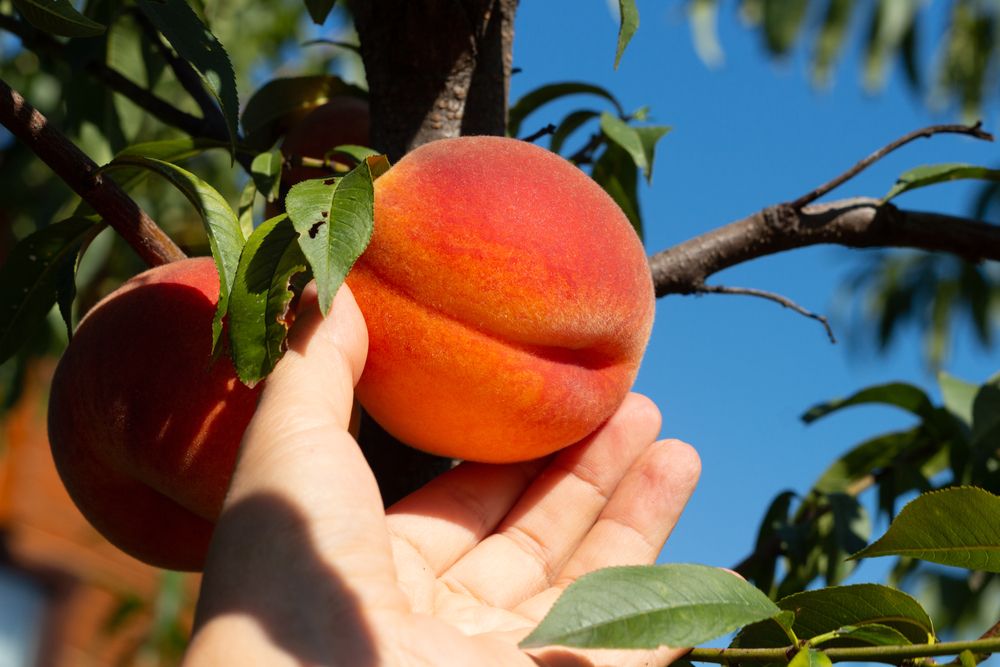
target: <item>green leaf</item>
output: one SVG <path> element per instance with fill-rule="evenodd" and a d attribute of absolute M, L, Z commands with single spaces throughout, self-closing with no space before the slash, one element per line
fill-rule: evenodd
<path fill-rule="evenodd" d="M 362 89 L 347 83 L 335 76 L 325 75 L 306 76 L 274 79 L 265 84 L 250 97 L 242 114 L 241 123 L 246 134 L 245 144 L 259 150 L 267 150 L 286 132 L 290 124 L 313 108 L 328 101 L 335 96 L 348 95 L 365 98 L 367 93 Z"/>
<path fill-rule="evenodd" d="M 877 9 L 872 18 L 873 22 L 869 32 L 866 48 L 864 74 L 865 86 L 870 90 L 877 90 L 883 86 L 886 78 L 887 66 L 891 57 L 896 55 L 905 36 L 912 26 L 920 3 L 912 2 L 900 2 L 883 0 L 878 3 Z"/>
<path fill-rule="evenodd" d="M 625 115 L 624 109 L 613 95 L 604 88 L 584 82 L 561 82 L 540 87 L 526 94 L 517 101 L 508 111 L 508 134 L 515 137 L 519 134 L 524 118 L 545 104 L 565 96 L 580 94 L 596 95 L 609 101 L 621 117 Z"/>
<path fill-rule="evenodd" d="M 222 109 L 230 139 L 231 149 L 234 153 L 238 134 L 237 124 L 239 105 L 235 75 L 231 61 L 223 46 L 184 0 L 137 0 L 138 6 L 156 27 L 159 32 L 163 34 L 180 57 L 189 62 L 201 78 L 204 85 Z"/>
<path fill-rule="evenodd" d="M 906 431 L 894 432 L 878 436 L 863 442 L 850 450 L 829 466 L 814 484 L 814 489 L 823 493 L 845 492 L 854 483 L 890 465 L 903 453 L 913 448 L 916 443 L 920 442 L 918 428 Z"/>
<path fill-rule="evenodd" d="M 832 587 L 792 594 L 778 601 L 777 606 L 783 610 L 794 610 L 797 614 L 792 628 L 799 639 L 806 640 L 832 632 L 845 626 L 859 626 L 874 623 L 888 626 L 899 632 L 911 643 L 926 643 L 934 638 L 933 624 L 927 614 L 916 600 L 901 591 L 875 584 L 859 584 L 857 585 Z M 776 648 L 790 645 L 787 635 L 774 621 L 768 620 L 744 628 L 734 639 L 731 646 L 735 648 Z M 854 641 L 846 638 L 837 643 L 844 646 L 865 645 L 863 641 Z"/>
<path fill-rule="evenodd" d="M 11 357 L 36 333 L 57 301 L 61 270 L 68 265 L 71 269 L 82 246 L 104 226 L 89 218 L 73 217 L 61 222 L 44 227 L 20 241 L 12 250 L 0 269 L 0 363 Z"/>
<path fill-rule="evenodd" d="M 845 44 L 845 39 L 855 4 L 855 0 L 829 0 L 820 31 L 816 41 L 812 64 L 812 75 L 814 82 L 821 85 L 829 83 L 834 62 Z"/>
<path fill-rule="evenodd" d="M 249 238 L 241 256 L 229 301 L 228 319 L 232 356 L 239 379 L 251 387 L 268 375 L 283 354 L 288 325 L 286 317 L 293 294 L 290 283 L 295 275 L 307 271 L 306 261 L 297 242 L 298 234 L 286 214 L 281 214 L 262 223 Z"/>
<path fill-rule="evenodd" d="M 237 209 L 237 215 L 242 233 L 246 239 L 252 234 L 254 229 L 253 216 L 255 199 L 257 192 L 256 184 L 251 177 L 247 181 L 241 193 Z"/>
<path fill-rule="evenodd" d="M 904 172 L 897 180 L 895 184 L 883 198 L 881 203 L 885 203 L 905 192 L 939 183 L 957 180 L 970 179 L 990 181 L 1000 181 L 1000 170 L 993 169 L 962 163 L 941 163 L 943 164 L 925 165 Z"/>
<path fill-rule="evenodd" d="M 774 53 L 781 55 L 786 54 L 792 47 L 802 27 L 808 9 L 808 0 L 763 0 L 763 26 L 767 47 Z"/>
<path fill-rule="evenodd" d="M 1000 498 L 976 487 L 954 487 L 938 491 L 922 494 L 905 506 L 882 538 L 855 554 L 852 558 L 863 558 L 893 555 L 905 556 L 973 570 L 1000 572 Z"/>
<path fill-rule="evenodd" d="M 105 26 L 88 18 L 76 10 L 69 0 L 13 0 L 15 6 L 27 22 L 40 30 L 56 35 L 68 37 L 90 37 L 100 35 L 106 30 Z"/>
<path fill-rule="evenodd" d="M 269 203 L 275 201 L 279 195 L 283 159 L 280 150 L 273 150 L 268 152 L 261 153 L 254 158 L 251 165 L 251 177 L 255 184 L 257 189 Z"/>
<path fill-rule="evenodd" d="M 337 291 L 356 260 L 362 253 L 370 241 L 374 222 L 374 180 L 388 169 L 388 161 L 382 156 L 366 159 L 343 178 L 315 179 L 301 182 L 292 187 L 286 198 L 286 209 L 299 236 L 299 244 L 311 267 L 316 280 L 320 309 L 324 315 L 328 313 Z"/>
<path fill-rule="evenodd" d="M 688 14 L 693 36 L 694 47 L 698 56 L 705 65 L 711 67 L 718 67 L 724 62 L 724 54 L 720 44 L 718 33 L 718 0 L 693 0 L 689 5 Z"/>
<path fill-rule="evenodd" d="M 788 663 L 788 667 L 832 667 L 832 661 L 824 652 L 806 648 L 798 651 Z"/>
<path fill-rule="evenodd" d="M 826 564 L 824 575 L 828 585 L 837 585 L 849 576 L 855 567 L 855 562 L 848 560 L 849 556 L 867 543 L 871 536 L 871 522 L 863 505 L 853 496 L 843 493 L 835 493 L 825 496 L 826 505 L 831 509 L 818 519 L 819 523 L 824 524 L 819 530 L 824 536 L 823 545 Z"/>
<path fill-rule="evenodd" d="M 965 382 L 942 371 L 938 375 L 938 380 L 945 408 L 971 429 L 973 421 L 973 401 L 979 389 L 977 385 Z"/>
<path fill-rule="evenodd" d="M 222 330 L 222 319 L 226 312 L 228 298 L 244 243 L 244 238 L 238 218 L 222 195 L 198 177 L 180 167 L 165 161 L 138 155 L 121 155 L 101 169 L 106 170 L 133 167 L 143 168 L 161 176 L 182 192 L 195 208 L 204 223 L 213 257 L 219 274 L 220 294 L 213 326 L 213 350 L 218 343 Z"/>
<path fill-rule="evenodd" d="M 643 226 L 639 207 L 637 170 L 631 156 L 619 145 L 610 143 L 593 165 L 591 176 L 614 200 L 623 211 L 641 239 L 643 236 Z"/>
<path fill-rule="evenodd" d="M 993 377 L 978 390 L 973 403 L 971 447 L 981 447 L 985 446 L 992 451 L 997 449 L 997 441 L 1000 434 L 1000 375 Z"/>
<path fill-rule="evenodd" d="M 655 648 L 662 645 L 679 646 L 695 646 L 746 624 L 773 616 L 780 611 L 764 594 L 738 577 L 719 569 L 701 565 L 673 564 L 656 566 L 611 567 L 585 575 L 569 586 L 535 630 L 520 643 L 522 648 L 556 645 L 592 648 Z"/>
<path fill-rule="evenodd" d="M 599 112 L 592 110 L 583 109 L 569 113 L 560 123 L 552 135 L 549 148 L 551 152 L 558 153 L 561 151 L 563 145 L 568 137 L 586 122 L 599 116 Z"/>
<path fill-rule="evenodd" d="M 872 386 L 862 390 L 849 397 L 817 405 L 809 409 L 801 418 L 805 423 L 810 423 L 846 407 L 867 404 L 881 404 L 899 407 L 921 417 L 928 418 L 934 412 L 934 407 L 926 393 L 916 386 L 904 383 L 888 383 L 888 384 Z"/>
<path fill-rule="evenodd" d="M 657 143 L 671 128 L 664 126 L 655 126 L 635 127 L 606 112 L 601 115 L 601 129 L 609 139 L 623 148 L 632 158 L 636 167 L 644 173 L 647 182 L 651 182 L 655 147 Z"/>
<path fill-rule="evenodd" d="M 322 25 L 333 8 L 337 0 L 305 0 L 305 4 L 311 19 L 316 25 Z"/>
<path fill-rule="evenodd" d="M 896 629 L 892 627 L 876 623 L 854 626 L 845 626 L 834 631 L 833 635 L 837 638 L 848 638 L 864 644 L 875 646 L 909 645 L 913 642 Z"/>
<path fill-rule="evenodd" d="M 614 66 L 617 69 L 624 51 L 634 35 L 639 25 L 639 14 L 634 0 L 619 0 L 620 26 Z"/>
<path fill-rule="evenodd" d="M 797 497 L 794 491 L 786 490 L 779 494 L 774 498 L 766 511 L 759 527 L 754 552 L 759 555 L 753 562 L 753 570 L 748 572 L 741 572 L 754 582 L 760 589 L 770 594 L 774 586 L 774 578 L 777 558 L 768 558 L 764 556 L 765 545 L 788 526 L 790 522 L 789 515 L 792 501 Z"/>

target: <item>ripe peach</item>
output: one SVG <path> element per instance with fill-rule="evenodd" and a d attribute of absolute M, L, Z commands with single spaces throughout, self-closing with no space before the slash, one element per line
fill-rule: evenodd
<path fill-rule="evenodd" d="M 57 468 L 72 498 L 89 521 L 116 546 L 145 562 L 172 569 L 200 569 L 233 469 L 242 434 L 255 408 L 259 389 L 250 389 L 239 382 L 227 355 L 211 363 L 211 324 L 219 289 L 218 274 L 211 258 L 184 260 L 155 268 L 135 277 L 95 306 L 81 323 L 55 374 L 49 406 L 49 436 Z"/>
<path fill-rule="evenodd" d="M 650 332 L 654 311 L 654 291 L 643 247 L 622 211 L 596 183 L 563 158 L 526 142 L 496 137 L 468 137 L 431 142 L 410 152 L 375 183 L 375 231 L 370 245 L 347 278 L 365 317 L 370 339 L 368 362 L 356 391 L 362 405 L 390 433 L 414 447 L 445 456 L 488 462 L 522 461 L 548 454 L 588 435 L 613 413 L 632 385 Z"/>

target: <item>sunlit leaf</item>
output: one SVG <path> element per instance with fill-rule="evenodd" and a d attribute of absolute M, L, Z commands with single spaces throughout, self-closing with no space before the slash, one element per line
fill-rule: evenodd
<path fill-rule="evenodd" d="M 619 66 L 621 58 L 625 49 L 631 40 L 639 26 L 639 16 L 635 0 L 619 0 L 620 25 L 614 65 L 616 70 Z"/>
<path fill-rule="evenodd" d="M 632 158 L 637 168 L 641 170 L 646 178 L 647 182 L 651 181 L 656 144 L 671 128 L 664 126 L 647 126 L 639 127 L 630 125 L 609 113 L 605 112 L 601 116 L 601 128 L 608 138 L 623 148 Z"/>
<path fill-rule="evenodd" d="M 299 243 L 312 268 L 316 281 L 320 308 L 324 315 L 328 313 L 337 292 L 354 263 L 368 245 L 374 225 L 374 180 L 388 169 L 388 161 L 382 156 L 367 159 L 344 177 L 303 181 L 292 187 L 286 198 L 286 209 L 299 236 Z"/>
<path fill-rule="evenodd" d="M 56 35 L 68 37 L 89 37 L 99 35 L 106 30 L 105 26 L 88 18 L 76 10 L 70 0 L 13 0 L 13 4 L 24 18 L 28 22 L 40 30 Z"/>
<path fill-rule="evenodd" d="M 838 629 L 833 633 L 835 638 L 848 638 L 864 644 L 875 646 L 889 646 L 894 645 L 899 646 L 913 644 L 910 640 L 895 628 L 877 623 L 870 623 L 865 625 L 845 626 Z"/>
<path fill-rule="evenodd" d="M 856 554 L 853 558 L 864 558 L 893 555 L 905 556 L 968 569 L 1000 572 L 1000 497 L 974 487 L 956 487 L 922 494 L 905 506 L 893 522 L 884 536 Z"/>
<path fill-rule="evenodd" d="M 961 163 L 946 163 L 942 164 L 925 165 L 907 171 L 900 175 L 895 184 L 883 198 L 882 203 L 887 202 L 905 192 L 944 182 L 966 179 L 1000 181 L 1000 170 Z"/>
<path fill-rule="evenodd" d="M 829 81 L 834 62 L 845 44 L 848 29 L 855 4 L 855 0 L 828 0 L 826 11 L 816 41 L 812 65 L 813 70 L 812 74 L 814 81 L 823 85 Z"/>
<path fill-rule="evenodd" d="M 674 564 L 655 566 L 613 567 L 595 571 L 582 577 L 568 587 L 539 625 L 519 644 L 525 648 L 553 645 L 598 648 L 655 648 L 664 644 L 677 647 L 698 645 L 749 623 L 774 616 L 780 611 L 764 594 L 738 577 L 719 569 L 701 565 Z"/>
<path fill-rule="evenodd" d="M 282 169 L 282 156 L 280 151 L 275 150 L 261 153 L 255 157 L 251 164 L 251 178 L 255 183 L 257 191 L 261 193 L 269 203 L 275 201 L 279 194 Z"/>
<path fill-rule="evenodd" d="M 689 21 L 691 25 L 695 50 L 702 62 L 711 67 L 717 67 L 723 63 L 724 57 L 718 34 L 718 0 L 693 0 L 688 7 Z"/>

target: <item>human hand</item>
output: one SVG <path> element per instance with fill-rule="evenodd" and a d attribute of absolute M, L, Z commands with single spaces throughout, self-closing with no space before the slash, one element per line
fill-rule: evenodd
<path fill-rule="evenodd" d="M 338 292 L 330 317 L 322 319 L 314 305 L 304 306 L 290 336 L 290 349 L 269 378 L 258 411 L 247 430 L 226 503 L 216 529 L 205 570 L 194 635 L 186 665 L 392 665 L 477 666 L 664 665 L 683 653 L 667 647 L 654 652 L 572 651 L 565 649 L 518 650 L 517 643 L 539 622 L 565 587 L 583 574 L 605 566 L 653 563 L 694 488 L 700 469 L 696 453 L 682 442 L 654 442 L 660 427 L 659 413 L 649 400 L 632 394 L 598 433 L 547 459 L 507 465 L 463 463 L 385 511 L 373 475 L 348 429 L 355 384 L 364 365 L 368 341 L 363 319 L 347 287 Z"/>

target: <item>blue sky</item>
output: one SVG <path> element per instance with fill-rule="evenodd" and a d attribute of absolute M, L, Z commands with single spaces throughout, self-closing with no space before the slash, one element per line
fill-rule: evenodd
<path fill-rule="evenodd" d="M 585 80 L 607 87 L 631 110 L 648 104 L 653 122 L 674 127 L 660 144 L 652 185 L 641 192 L 649 252 L 654 252 L 778 202 L 791 200 L 837 174 L 888 141 L 920 126 L 957 120 L 954 113 L 931 113 L 894 71 L 885 89 L 874 96 L 862 90 L 857 43 L 850 45 L 827 91 L 810 87 L 805 49 L 783 63 L 766 58 L 759 37 L 738 24 L 730 3 L 724 3 L 719 36 L 727 58 L 722 68 L 709 69 L 696 56 L 680 3 L 639 2 L 642 23 L 617 72 L 613 68 L 617 23 L 605 4 L 596 0 L 546 0 L 521 3 L 515 30 L 515 66 L 522 69 L 512 81 L 512 101 L 537 86 L 558 81 Z M 636 389 L 656 400 L 664 415 L 664 436 L 684 438 L 699 449 L 704 467 L 700 488 L 660 559 L 726 566 L 736 563 L 751 550 L 762 513 L 773 495 L 788 487 L 803 493 L 840 452 L 868 437 L 910 424 L 909 416 L 883 407 L 856 408 L 807 427 L 798 418 L 810 405 L 877 383 L 903 379 L 935 391 L 935 381 L 922 362 L 918 338 L 910 336 L 887 357 L 853 349 L 845 342 L 831 346 L 819 324 L 763 300 L 737 296 L 673 297 L 659 300 L 656 324 Z M 765 258 L 727 270 L 713 278 L 714 283 L 774 290 L 815 311 L 833 315 L 838 288 L 860 261 L 862 252 L 819 246 Z M 835 192 L 830 198 L 883 194 L 902 171 L 923 163 L 959 161 L 990 165 L 996 162 L 997 146 L 960 137 L 946 136 L 910 145 Z M 965 330 L 955 338 L 948 372 L 981 383 L 1000 367 L 998 352 L 982 351 Z M 905 195 L 897 203 L 908 208 L 964 213 L 973 185 L 956 183 Z M 522 125 L 526 133 L 562 117 L 540 110 Z M 882 575 L 882 566 L 864 564 L 855 577 L 870 581 Z M 986 129 L 996 132 L 996 116 L 986 115 Z M 846 339 L 846 325 L 834 318 L 839 336 Z"/>

